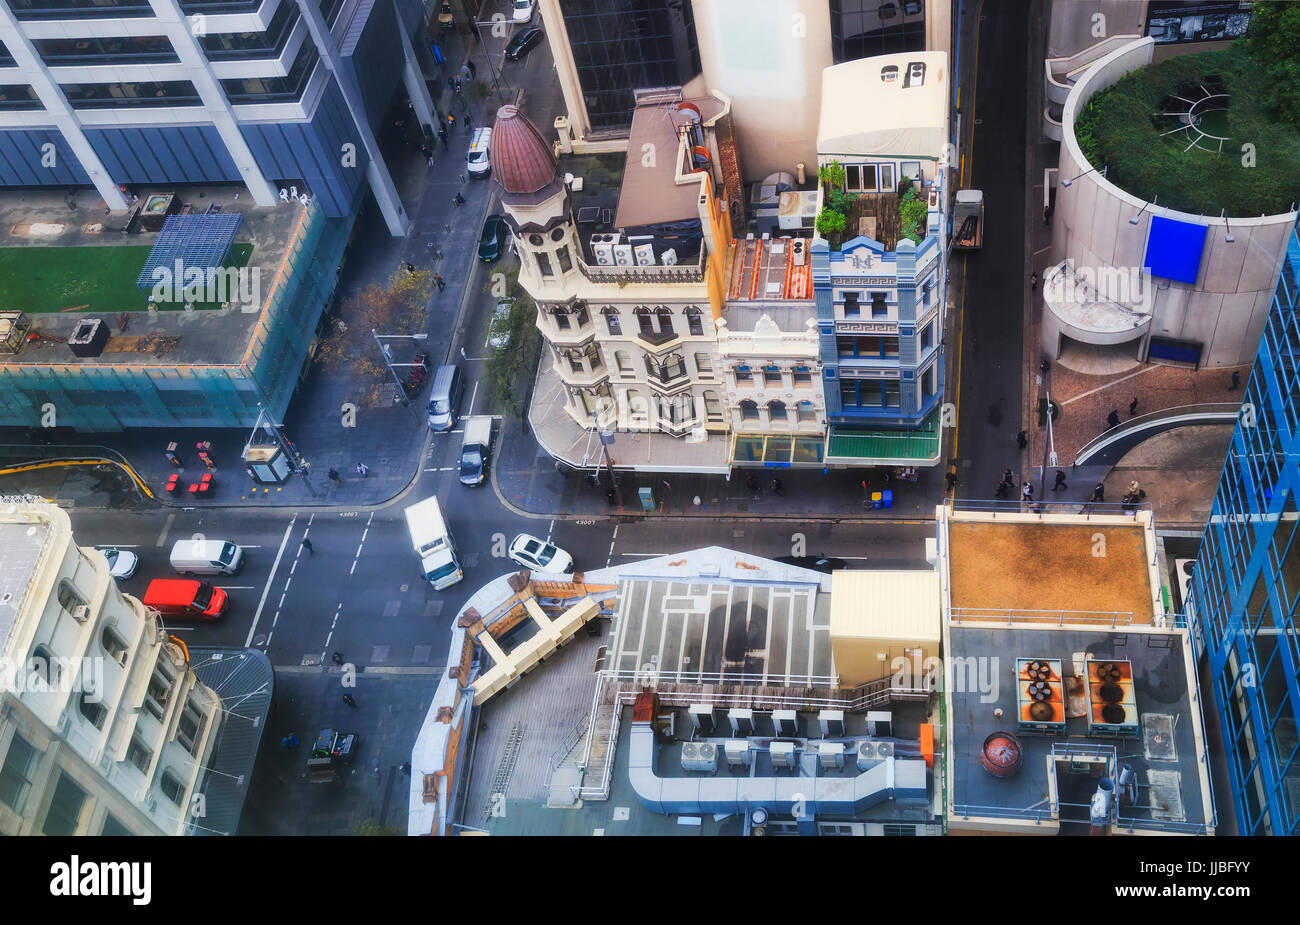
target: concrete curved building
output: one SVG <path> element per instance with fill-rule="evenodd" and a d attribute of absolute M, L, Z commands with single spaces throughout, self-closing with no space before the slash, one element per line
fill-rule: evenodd
<path fill-rule="evenodd" d="M 1063 104 L 1061 145 L 1053 221 L 1052 265 L 1044 275 L 1041 339 L 1044 352 L 1055 359 L 1070 340 L 1095 345 L 1110 345 L 1138 360 L 1163 359 L 1210 367 L 1230 367 L 1252 362 L 1267 318 L 1277 279 L 1297 212 L 1248 218 L 1199 215 L 1167 209 L 1113 183 L 1103 173 L 1105 165 L 1088 163 L 1074 134 L 1074 123 L 1091 97 L 1133 71 L 1151 64 L 1155 42 L 1149 37 L 1129 42 L 1099 59 L 1076 83 Z"/>

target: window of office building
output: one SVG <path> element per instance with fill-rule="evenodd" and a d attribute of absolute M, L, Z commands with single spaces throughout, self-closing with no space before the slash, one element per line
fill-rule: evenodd
<path fill-rule="evenodd" d="M 904 52 L 925 50 L 925 0 L 829 0 L 833 62 L 840 63 L 866 57 Z"/>
<path fill-rule="evenodd" d="M 841 403 L 844 408 L 900 408 L 900 385 L 898 381 L 890 380 L 869 380 L 841 379 Z"/>
<path fill-rule="evenodd" d="M 161 776 L 160 788 L 164 796 L 176 806 L 181 806 L 183 799 L 184 785 L 180 777 L 168 768 Z"/>
<path fill-rule="evenodd" d="M 787 407 L 783 401 L 775 400 L 768 403 L 769 420 L 774 421 L 786 421 L 788 416 L 787 411 Z"/>
<path fill-rule="evenodd" d="M 160 82 L 111 83 L 97 84 L 61 84 L 60 88 L 74 109 L 87 109 L 129 107 L 182 107 L 203 105 L 193 84 L 188 81 L 165 81 Z"/>
<path fill-rule="evenodd" d="M 12 55 L 4 44 L 0 41 L 0 68 L 16 67 L 16 62 Z"/>
<path fill-rule="evenodd" d="M 298 6 L 291 0 L 282 0 L 265 31 L 240 33 L 215 33 L 198 37 L 209 61 L 262 59 L 278 56 L 283 50 L 299 18 Z M 309 35 L 304 41 L 312 42 Z"/>
<path fill-rule="evenodd" d="M 136 768 L 147 773 L 152 759 L 152 750 L 137 737 L 133 737 L 129 745 L 126 758 Z"/>
<path fill-rule="evenodd" d="M 797 420 L 801 423 L 811 423 L 817 421 L 816 408 L 812 401 L 805 400 L 798 403 L 797 408 Z"/>
<path fill-rule="evenodd" d="M 934 335 L 935 323 L 932 321 L 922 329 L 919 342 L 921 352 L 924 352 L 932 348 L 934 344 Z"/>
<path fill-rule="evenodd" d="M 703 398 L 706 417 L 710 421 L 721 421 L 723 418 L 721 401 L 717 392 L 706 390 L 703 394 Z"/>
<path fill-rule="evenodd" d="M 772 385 L 781 386 L 783 379 L 781 370 L 778 366 L 770 365 L 763 368 L 763 381 L 765 385 Z"/>
<path fill-rule="evenodd" d="M 694 357 L 697 373 L 703 378 L 711 378 L 713 374 L 713 369 L 710 355 L 706 352 L 696 352 Z"/>
<path fill-rule="evenodd" d="M 201 739 L 201 735 L 204 724 L 204 717 L 201 711 L 191 702 L 187 700 L 177 726 L 176 738 L 191 754 L 195 753 L 197 745 Z"/>
<path fill-rule="evenodd" d="M 311 41 L 305 41 L 285 77 L 257 77 L 226 79 L 221 82 L 231 104 L 294 101 L 299 100 L 313 72 L 319 56 L 315 46 Z"/>
<path fill-rule="evenodd" d="M 60 773 L 42 829 L 43 834 L 50 836 L 69 836 L 76 832 L 86 800 L 86 792 L 65 774 Z"/>
<path fill-rule="evenodd" d="M 855 319 L 861 316 L 859 301 L 859 293 L 854 291 L 844 292 L 844 317 L 847 319 Z"/>
<path fill-rule="evenodd" d="M 110 629 L 106 627 L 101 632 L 101 644 L 106 654 L 120 665 L 125 665 L 127 659 L 128 649 L 126 643 Z"/>
<path fill-rule="evenodd" d="M 111 814 L 106 814 L 101 828 L 100 835 L 106 837 L 128 837 L 132 835 L 131 831 Z"/>
<path fill-rule="evenodd" d="M 26 85 L 6 85 L 0 87 L 0 111 L 25 109 L 44 109 L 33 87 Z"/>
<path fill-rule="evenodd" d="M 871 292 L 871 299 L 872 303 L 871 310 L 871 317 L 874 319 L 884 318 L 888 316 L 887 292 Z"/>
<path fill-rule="evenodd" d="M 630 127 L 637 89 L 684 85 L 702 71 L 691 4 L 668 0 L 566 0 L 560 6 L 590 122 L 595 130 L 625 130 Z"/>
<path fill-rule="evenodd" d="M 179 61 L 178 57 L 167 36 L 149 36 L 94 37 L 35 39 L 33 45 L 43 61 L 48 66 L 147 63 L 169 63 Z"/>
<path fill-rule="evenodd" d="M 750 421 L 751 420 L 757 420 L 759 416 L 757 402 L 750 400 L 742 400 L 739 406 L 742 420 Z"/>
<path fill-rule="evenodd" d="M 898 358 L 899 338 L 893 335 L 880 336 L 874 335 L 840 335 L 836 338 L 839 355 L 844 358 L 864 358 L 875 359 Z"/>
<path fill-rule="evenodd" d="M 147 0 L 9 0 L 8 4 L 19 21 L 32 21 L 44 19 L 71 18 L 69 14 L 78 18 L 101 17 L 119 17 L 151 15 L 153 11 Z"/>
<path fill-rule="evenodd" d="M 82 716 L 97 729 L 102 729 L 104 721 L 107 715 L 107 709 L 99 699 L 92 700 L 90 694 L 83 692 L 79 698 L 79 710 Z"/>

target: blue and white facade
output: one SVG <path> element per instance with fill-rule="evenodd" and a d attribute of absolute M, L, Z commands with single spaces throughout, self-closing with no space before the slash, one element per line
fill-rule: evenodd
<path fill-rule="evenodd" d="M 110 209 L 127 208 L 126 188 L 143 185 L 242 183 L 257 206 L 273 206 L 281 188 L 294 184 L 310 193 L 328 218 L 348 217 L 367 181 L 394 236 L 405 234 L 410 226 L 374 136 L 400 77 L 424 126 L 436 121 L 411 40 L 421 27 L 423 12 L 420 0 L 4 0 L 0 12 L 0 187 L 94 186 Z"/>
<path fill-rule="evenodd" d="M 1203 535 L 1192 582 L 1190 610 L 1194 620 L 1195 638 L 1205 654 L 1225 749 L 1228 779 L 1240 834 L 1300 835 L 1300 744 L 1296 738 L 1300 716 L 1300 636 L 1297 613 L 1300 599 L 1300 348 L 1300 242 L 1293 231 L 1276 287 L 1272 308 L 1244 396 L 1243 410 L 1234 432 L 1208 524 Z"/>

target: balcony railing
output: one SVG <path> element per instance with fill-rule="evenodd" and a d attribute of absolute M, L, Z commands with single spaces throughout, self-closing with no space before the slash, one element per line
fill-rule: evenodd
<path fill-rule="evenodd" d="M 695 265 L 651 266 L 610 267 L 594 266 L 579 259 L 578 266 L 580 271 L 590 282 L 605 283 L 703 283 L 703 261 Z"/>

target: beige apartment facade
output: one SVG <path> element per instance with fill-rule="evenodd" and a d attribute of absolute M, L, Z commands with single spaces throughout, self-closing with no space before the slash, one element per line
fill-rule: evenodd
<path fill-rule="evenodd" d="M 201 822 L 202 800 L 195 800 L 210 762 L 222 720 L 220 697 L 194 675 L 184 643 L 165 632 L 157 614 L 118 588 L 102 552 L 75 544 L 68 515 L 55 505 L 27 499 L 0 500 L 0 655 L 5 669 L 0 692 L 0 833 L 7 835 L 176 835 Z"/>

